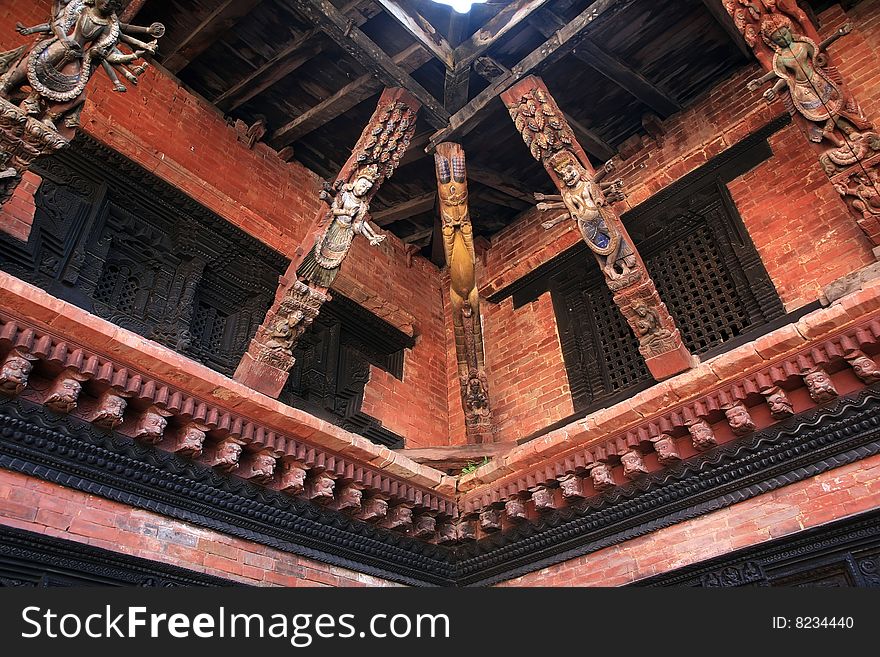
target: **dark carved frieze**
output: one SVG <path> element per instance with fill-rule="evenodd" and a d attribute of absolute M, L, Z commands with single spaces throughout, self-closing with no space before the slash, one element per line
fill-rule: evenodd
<path fill-rule="evenodd" d="M 0 586 L 26 586 L 39 587 L 62 586 L 129 586 L 152 587 L 205 586 L 209 587 L 242 586 L 240 583 L 150 560 L 131 556 L 73 541 L 65 540 L 6 526 L 0 524 L 0 568 L 6 575 L 0 579 Z"/>

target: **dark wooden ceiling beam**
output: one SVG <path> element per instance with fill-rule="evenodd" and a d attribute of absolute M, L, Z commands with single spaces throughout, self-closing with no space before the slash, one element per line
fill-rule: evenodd
<path fill-rule="evenodd" d="M 132 21 L 137 15 L 147 2 L 147 0 L 130 0 L 123 11 L 119 15 L 119 19 L 121 23 L 131 23 Z"/>
<path fill-rule="evenodd" d="M 589 40 L 583 40 L 572 55 L 606 77 L 650 108 L 663 118 L 667 117 L 681 110 L 681 105 L 667 93 L 651 82 L 640 73 L 604 51 Z M 547 38 L 566 25 L 566 21 L 546 8 L 529 19 L 529 24 Z"/>
<path fill-rule="evenodd" d="M 296 141 L 333 120 L 367 98 L 380 91 L 383 85 L 369 72 L 357 78 L 332 95 L 279 128 L 272 134 L 270 139 L 275 146 L 280 148 Z M 432 58 L 419 44 L 413 44 L 394 57 L 395 63 L 408 72 L 415 70 Z"/>
<path fill-rule="evenodd" d="M 429 211 L 434 207 L 436 195 L 436 191 L 430 191 L 387 208 L 370 213 L 372 221 L 378 226 L 384 227 L 399 221 L 410 218 Z"/>
<path fill-rule="evenodd" d="M 182 70 L 192 61 L 217 41 L 220 37 L 263 1 L 261 0 L 225 0 L 200 23 L 186 39 L 167 55 L 163 62 L 164 67 L 173 73 L 178 73 Z"/>
<path fill-rule="evenodd" d="M 522 183 L 508 176 L 502 176 L 494 171 L 477 166 L 469 163 L 467 168 L 468 178 L 487 187 L 495 190 L 515 200 L 525 204 L 534 205 L 535 201 L 533 195 L 526 191 L 526 186 Z"/>
<path fill-rule="evenodd" d="M 444 85 L 444 107 L 453 114 L 461 108 L 468 102 L 470 73 L 470 64 L 456 67 L 446 70 Z M 448 34 L 451 45 L 457 46 L 464 40 L 470 21 L 470 13 L 462 14 L 452 10 L 450 16 Z"/>
<path fill-rule="evenodd" d="M 393 18 L 412 36 L 449 69 L 454 68 L 453 55 L 453 48 L 439 32 L 423 17 L 415 10 L 396 0 L 375 0 L 383 9 L 387 13 Z"/>
<path fill-rule="evenodd" d="M 563 113 L 564 117 L 572 128 L 586 151 L 602 162 L 610 160 L 616 153 L 615 149 L 610 146 L 605 140 L 594 131 L 584 126 L 578 121 L 566 113 Z"/>
<path fill-rule="evenodd" d="M 511 68 L 511 73 L 501 76 L 450 118 L 448 126 L 440 129 L 432 135 L 427 148 L 432 151 L 438 143 L 466 134 L 478 123 L 477 119 L 494 99 L 518 80 L 540 68 L 556 61 L 568 53 L 581 42 L 584 35 L 599 19 L 606 18 L 621 12 L 639 0 L 597 0 L 580 14 L 558 30 L 541 45 Z"/>
<path fill-rule="evenodd" d="M 438 101 L 365 34 L 357 27 L 328 0 L 284 0 L 285 4 L 294 9 L 322 30 L 344 50 L 369 71 L 373 73 L 386 85 L 404 88 L 422 103 L 422 114 L 430 124 L 436 128 L 442 128 L 448 125 L 450 114 Z"/>
<path fill-rule="evenodd" d="M 417 244 L 420 246 L 426 246 L 434 232 L 434 227 L 430 226 L 416 231 L 413 233 L 402 238 L 400 240 L 406 244 Z"/>
<path fill-rule="evenodd" d="M 723 6 L 720 0 L 701 0 L 706 8 L 715 20 L 724 30 L 745 58 L 749 60 L 753 60 L 753 55 L 752 51 L 746 43 L 742 35 L 733 23 L 733 19 Z"/>
<path fill-rule="evenodd" d="M 547 2 L 549 0 L 517 0 L 506 6 L 480 29 L 455 49 L 455 66 L 457 67 L 469 65 L 481 54 Z"/>

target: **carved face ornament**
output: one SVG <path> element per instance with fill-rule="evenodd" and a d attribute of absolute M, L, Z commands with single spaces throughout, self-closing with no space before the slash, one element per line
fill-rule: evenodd
<path fill-rule="evenodd" d="M 17 394 L 27 385 L 29 375 L 33 367 L 32 363 L 26 359 L 17 355 L 13 355 L 6 360 L 0 370 L 0 387 L 3 391 Z"/>

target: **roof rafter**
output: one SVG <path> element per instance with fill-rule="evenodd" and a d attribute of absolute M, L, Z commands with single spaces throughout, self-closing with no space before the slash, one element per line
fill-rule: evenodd
<path fill-rule="evenodd" d="M 455 67 L 468 66 L 475 59 L 534 12 L 545 4 L 549 0 L 516 0 L 502 9 L 480 29 L 455 49 Z"/>
<path fill-rule="evenodd" d="M 581 42 L 584 34 L 601 18 L 605 18 L 621 12 L 638 0 L 597 0 L 571 21 L 559 29 L 542 44 L 511 68 L 511 72 L 498 78 L 449 119 L 449 126 L 440 129 L 432 135 L 427 150 L 433 150 L 437 144 L 451 139 L 453 135 L 467 134 L 476 124 L 475 118 L 481 114 L 495 98 L 518 80 L 538 69 L 558 60 Z"/>
<path fill-rule="evenodd" d="M 172 51 L 166 57 L 163 63 L 164 67 L 173 73 L 178 73 L 203 52 L 207 49 L 242 18 L 260 4 L 263 0 L 225 0 L 198 25 L 193 32 Z"/>
<path fill-rule="evenodd" d="M 412 8 L 397 0 L 374 0 L 412 36 L 442 62 L 448 70 L 454 67 L 452 47 L 433 25 Z"/>
<path fill-rule="evenodd" d="M 357 27 L 328 0 L 284 0 L 285 4 L 298 12 L 322 30 L 344 50 L 369 71 L 373 72 L 385 85 L 403 87 L 422 103 L 422 114 L 434 128 L 442 128 L 448 125 L 450 114 L 428 91 L 397 64 L 375 43 Z"/>
<path fill-rule="evenodd" d="M 579 44 L 578 48 L 572 55 L 609 79 L 664 118 L 681 110 L 681 106 L 677 101 L 638 72 L 604 51 L 589 40 L 584 40 Z M 544 36 L 548 37 L 566 25 L 566 21 L 549 10 L 545 10 L 529 18 L 529 23 Z"/>
<path fill-rule="evenodd" d="M 367 73 L 349 83 L 332 95 L 275 130 L 270 139 L 279 148 L 294 142 L 336 118 L 367 98 L 380 91 L 383 84 L 377 80 L 373 74 Z M 432 58 L 419 44 L 413 44 L 393 58 L 394 62 L 408 72 L 415 70 Z"/>

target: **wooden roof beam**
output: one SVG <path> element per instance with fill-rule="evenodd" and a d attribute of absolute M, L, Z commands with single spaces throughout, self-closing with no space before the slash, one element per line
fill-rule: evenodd
<path fill-rule="evenodd" d="M 455 49 L 455 67 L 468 66 L 481 54 L 547 2 L 549 0 L 517 0 L 506 6 L 480 29 Z"/>
<path fill-rule="evenodd" d="M 413 37 L 449 69 L 453 69 L 453 49 L 443 36 L 423 17 L 415 10 L 396 0 L 375 0 L 383 9 L 387 13 L 393 18 Z"/>
<path fill-rule="evenodd" d="M 594 131 L 584 126 L 578 121 L 563 111 L 564 117 L 572 128 L 586 151 L 602 162 L 606 162 L 612 158 L 616 153 L 615 149 L 610 146 L 605 140 Z"/>
<path fill-rule="evenodd" d="M 706 8 L 715 20 L 724 30 L 745 58 L 750 61 L 754 58 L 752 51 L 746 43 L 742 35 L 734 24 L 732 18 L 718 0 L 701 0 Z"/>
<path fill-rule="evenodd" d="M 461 109 L 468 101 L 470 72 L 470 64 L 446 69 L 444 85 L 444 107 L 451 112 L 455 112 Z M 463 41 L 470 22 L 470 14 L 462 14 L 452 10 L 450 16 L 448 34 L 451 45 L 457 46 Z"/>
<path fill-rule="evenodd" d="M 385 227 L 395 222 L 410 218 L 429 211 L 434 207 L 436 195 L 435 190 L 412 198 L 384 209 L 371 212 L 371 219 L 377 226 Z"/>
<path fill-rule="evenodd" d="M 571 55 L 590 66 L 656 112 L 661 118 L 665 118 L 681 110 L 681 105 L 667 93 L 651 82 L 640 73 L 604 51 L 589 40 L 583 40 Z M 548 37 L 566 25 L 566 21 L 551 11 L 546 9 L 529 18 L 529 23 L 544 36 Z"/>
<path fill-rule="evenodd" d="M 621 12 L 638 0 L 597 0 L 571 21 L 559 29 L 540 46 L 511 68 L 511 72 L 498 78 L 460 110 L 450 117 L 448 126 L 439 130 L 432 135 L 427 149 L 432 152 L 437 144 L 468 133 L 479 122 L 474 119 L 479 117 L 493 100 L 518 80 L 546 65 L 556 61 L 568 53 L 581 42 L 584 34 L 601 18 L 606 18 Z"/>
<path fill-rule="evenodd" d="M 381 90 L 382 85 L 373 74 L 367 73 L 357 78 L 332 95 L 279 128 L 272 134 L 270 140 L 279 148 L 294 142 L 343 114 L 356 105 Z M 411 73 L 432 58 L 419 44 L 413 44 L 395 56 L 393 61 L 403 69 Z"/>
<path fill-rule="evenodd" d="M 385 84 L 389 86 L 401 87 L 410 92 L 422 105 L 422 114 L 433 127 L 442 128 L 449 124 L 450 114 L 424 87 L 415 80 L 363 32 L 357 27 L 328 0 L 283 0 L 286 5 L 295 10 L 322 30 L 361 65 L 374 74 Z"/>
<path fill-rule="evenodd" d="M 187 66 L 241 19 L 263 1 L 261 0 L 225 0 L 198 25 L 193 32 L 172 51 L 166 57 L 163 62 L 164 67 L 173 73 L 177 74 Z"/>
<path fill-rule="evenodd" d="M 503 176 L 491 170 L 469 164 L 467 169 L 468 177 L 478 183 L 503 194 L 513 199 L 529 205 L 534 205 L 535 201 L 534 196 L 526 191 L 526 187 L 523 183 L 508 176 Z"/>

